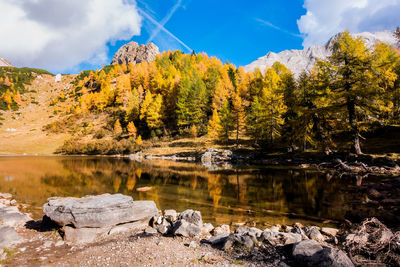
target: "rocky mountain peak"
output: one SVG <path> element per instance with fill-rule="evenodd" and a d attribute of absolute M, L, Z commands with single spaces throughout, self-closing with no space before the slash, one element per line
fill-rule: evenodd
<path fill-rule="evenodd" d="M 271 67 L 275 62 L 279 62 L 283 64 L 291 70 L 295 77 L 297 77 L 304 71 L 311 72 L 318 58 L 321 59 L 325 59 L 331 55 L 330 48 L 333 42 L 340 33 L 330 38 L 325 45 L 317 45 L 311 46 L 302 50 L 287 50 L 277 53 L 270 52 L 244 67 L 246 71 L 252 71 L 258 67 L 263 73 L 267 67 Z M 360 37 L 364 40 L 367 47 L 372 50 L 377 41 L 385 42 L 393 46 L 397 45 L 397 40 L 392 31 L 383 31 L 381 32 L 372 33 L 366 32 L 351 35 L 355 37 Z"/>
<path fill-rule="evenodd" d="M 3 66 L 8 67 L 12 67 L 11 63 L 4 59 L 0 57 L 0 67 L 5 67 Z"/>
<path fill-rule="evenodd" d="M 112 61 L 112 64 L 123 64 L 121 63 L 129 64 L 130 62 L 134 65 L 145 61 L 149 62 L 154 61 L 156 57 L 159 53 L 159 48 L 155 44 L 151 43 L 144 45 L 140 45 L 140 47 L 138 43 L 132 41 L 126 44 L 119 49 L 115 54 Z"/>

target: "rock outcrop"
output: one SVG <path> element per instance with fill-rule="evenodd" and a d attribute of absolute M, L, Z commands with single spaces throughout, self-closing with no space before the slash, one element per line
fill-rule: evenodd
<path fill-rule="evenodd" d="M 233 159 L 233 155 L 232 151 L 228 150 L 222 150 L 218 149 L 210 148 L 202 155 L 201 160 L 202 163 L 207 169 L 212 170 L 227 169 L 231 169 L 232 167 L 230 163 Z"/>
<path fill-rule="evenodd" d="M 0 67 L 12 67 L 11 63 L 4 59 L 0 57 Z"/>
<path fill-rule="evenodd" d="M 265 56 L 261 57 L 255 61 L 244 67 L 246 71 L 252 71 L 258 67 L 263 73 L 266 68 L 272 66 L 275 62 L 279 62 L 283 64 L 292 71 L 296 78 L 304 71 L 309 72 L 312 70 L 318 58 L 321 59 L 326 59 L 331 53 L 329 48 L 337 35 L 335 35 L 324 45 L 319 45 L 311 46 L 302 50 L 287 50 L 277 53 L 270 52 Z M 397 45 L 397 40 L 392 31 L 384 31 L 373 33 L 366 32 L 352 35 L 355 37 L 361 37 L 369 48 L 373 48 L 373 47 L 377 41 L 385 42 L 393 46 Z"/>
<path fill-rule="evenodd" d="M 66 197 L 59 197 L 49 198 L 47 203 L 43 207 L 44 213 L 53 221 L 63 227 L 64 237 L 65 240 L 79 243 L 85 243 L 94 241 L 97 237 L 130 230 L 138 230 L 143 229 L 148 225 L 151 218 L 158 214 L 158 209 L 153 201 L 133 201 L 132 197 L 119 194 L 110 195 L 110 193 L 96 196 L 87 196 L 82 198 Z"/>
<path fill-rule="evenodd" d="M 139 46 L 138 43 L 132 41 L 128 43 L 123 46 L 116 52 L 114 56 L 111 64 L 123 64 L 123 63 L 127 64 L 131 63 L 135 65 L 145 61 L 150 62 L 154 61 L 156 57 L 159 53 L 159 48 L 155 44 L 151 43 L 144 45 Z"/>

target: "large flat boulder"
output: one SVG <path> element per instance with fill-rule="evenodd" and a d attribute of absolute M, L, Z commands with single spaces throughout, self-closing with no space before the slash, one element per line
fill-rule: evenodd
<path fill-rule="evenodd" d="M 151 220 L 149 219 L 158 214 L 158 209 L 153 201 L 133 201 L 132 197 L 119 194 L 105 194 L 96 196 L 86 196 L 81 198 L 69 197 L 55 197 L 49 198 L 47 203 L 43 207 L 44 213 L 52 220 L 62 226 L 71 225 L 75 228 L 103 228 L 120 224 L 138 221 Z"/>
<path fill-rule="evenodd" d="M 4 225 L 15 227 L 20 227 L 25 225 L 28 221 L 32 220 L 32 218 L 26 214 L 20 212 L 17 206 L 7 206 L 5 207 L 0 207 L 0 223 Z"/>
<path fill-rule="evenodd" d="M 17 233 L 13 227 L 7 226 L 0 226 L 0 247 L 9 247 L 15 245 L 24 241 L 24 239 Z"/>

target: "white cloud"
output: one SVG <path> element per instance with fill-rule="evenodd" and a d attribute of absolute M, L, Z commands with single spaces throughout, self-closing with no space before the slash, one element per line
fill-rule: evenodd
<path fill-rule="evenodd" d="M 323 44 L 333 35 L 346 29 L 353 33 L 368 31 L 373 32 L 385 30 L 394 30 L 396 26 L 400 26 L 400 0 L 305 0 L 304 7 L 307 11 L 306 15 L 303 15 L 297 22 L 301 33 L 305 34 L 303 45 L 305 47 L 316 44 Z"/>
<path fill-rule="evenodd" d="M 130 40 L 132 36 L 140 34 L 141 20 L 135 1 L 116 0 L 0 0 L 0 56 L 10 61 L 14 66 L 27 66 L 44 68 L 56 72 L 74 68 L 79 64 L 85 61 L 94 64 L 108 64 L 110 59 L 106 56 L 108 51 L 107 43 L 119 40 Z"/>

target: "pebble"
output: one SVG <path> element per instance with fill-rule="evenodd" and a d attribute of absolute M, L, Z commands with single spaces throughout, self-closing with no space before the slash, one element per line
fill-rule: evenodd
<path fill-rule="evenodd" d="M 53 242 L 51 241 L 46 241 L 43 246 L 47 248 L 52 246 Z"/>
<path fill-rule="evenodd" d="M 191 241 L 189 244 L 189 248 L 196 248 L 197 247 L 197 243 L 195 241 Z"/>
<path fill-rule="evenodd" d="M 65 243 L 66 242 L 60 240 L 56 242 L 55 245 L 57 247 L 64 245 Z"/>

